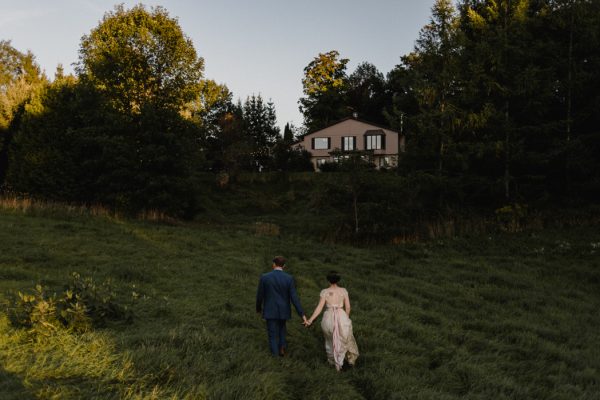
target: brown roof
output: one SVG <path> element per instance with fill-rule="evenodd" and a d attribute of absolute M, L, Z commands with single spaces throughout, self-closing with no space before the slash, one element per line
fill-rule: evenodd
<path fill-rule="evenodd" d="M 376 124 L 350 116 L 349 116 L 317 130 L 307 133 L 299 137 L 297 141 L 292 144 L 300 143 L 305 137 L 338 124 L 344 122 L 348 120 L 353 120 L 377 127 L 383 129 L 389 130 L 395 133 L 400 134 L 400 132 L 394 130 L 388 127 L 386 127 Z M 375 132 L 380 133 L 379 129 L 374 131 L 366 131 L 369 132 Z"/>

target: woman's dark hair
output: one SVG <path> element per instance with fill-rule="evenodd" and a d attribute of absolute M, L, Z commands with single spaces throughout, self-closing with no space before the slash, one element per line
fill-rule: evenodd
<path fill-rule="evenodd" d="M 340 281 L 341 277 L 339 273 L 335 271 L 330 271 L 327 275 L 327 280 L 332 284 L 336 283 Z"/>

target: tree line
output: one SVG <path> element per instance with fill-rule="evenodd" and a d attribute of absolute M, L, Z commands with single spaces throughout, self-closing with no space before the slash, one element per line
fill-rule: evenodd
<path fill-rule="evenodd" d="M 492 201 L 533 201 L 548 198 L 567 200 L 600 198 L 599 162 L 600 84 L 600 2 L 584 0 L 500 0 L 496 1 L 462 0 L 455 7 L 450 0 L 436 0 L 429 22 L 420 32 L 413 51 L 401 58 L 401 62 L 384 77 L 372 64 L 362 63 L 351 75 L 346 73 L 347 60 L 334 51 L 318 55 L 305 69 L 304 96 L 299 102 L 308 130 L 318 129 L 355 111 L 365 120 L 389 125 L 407 137 L 407 153 L 401 157 L 400 174 L 421 172 L 443 177 L 461 177 L 463 182 L 471 181 L 477 192 L 486 193 L 485 205 Z"/>
<path fill-rule="evenodd" d="M 421 29 L 412 52 L 400 58 L 401 62 L 385 75 L 365 61 L 348 74 L 347 60 L 334 50 L 317 55 L 304 69 L 303 94 L 298 103 L 304 119 L 302 127 L 286 126 L 283 133 L 277 128 L 275 105 L 256 94 L 236 103 L 228 87 L 203 77 L 204 62 L 174 18 L 162 7 L 151 8 L 115 6 L 90 33 L 82 38 L 75 75 L 65 75 L 60 65 L 52 81 L 42 74 L 32 53 L 20 53 L 6 40 L 0 42 L 0 182 L 2 190 L 55 200 L 83 203 L 100 203 L 124 210 L 159 209 L 174 215 L 192 217 L 201 207 L 199 200 L 203 187 L 202 172 L 227 173 L 231 178 L 244 171 L 310 171 L 309 155 L 290 146 L 298 136 L 322 128 L 355 113 L 365 121 L 388 126 L 406 135 L 407 148 L 394 172 L 398 176 L 453 187 L 454 199 L 468 199 L 475 206 L 495 206 L 517 202 L 582 204 L 600 197 L 600 114 L 600 3 L 588 0 L 461 0 L 455 4 L 448 0 L 437 0 L 433 5 L 429 23 Z M 346 166 L 354 177 L 349 179 L 355 213 L 361 179 L 357 178 L 357 168 L 368 169 L 353 162 Z M 440 194 L 434 203 L 442 207 L 452 200 Z"/>

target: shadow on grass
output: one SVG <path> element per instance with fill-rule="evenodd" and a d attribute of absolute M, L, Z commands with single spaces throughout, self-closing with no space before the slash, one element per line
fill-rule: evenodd
<path fill-rule="evenodd" d="M 4 400 L 20 400 L 35 399 L 32 393 L 27 390 L 23 384 L 22 380 L 16 375 L 7 371 L 0 365 L 0 397 Z"/>

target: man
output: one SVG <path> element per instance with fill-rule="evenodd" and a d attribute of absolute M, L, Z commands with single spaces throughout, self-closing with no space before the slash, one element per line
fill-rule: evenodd
<path fill-rule="evenodd" d="M 283 271 L 286 260 L 281 256 L 276 256 L 272 262 L 272 271 L 261 276 L 258 287 L 256 299 L 256 309 L 258 313 L 262 312 L 262 315 L 266 322 L 269 344 L 272 355 L 277 356 L 284 356 L 287 347 L 286 338 L 286 321 L 291 319 L 291 311 L 290 302 L 293 304 L 297 312 L 302 319 L 304 324 L 307 325 L 307 319 L 302 309 L 296 290 L 294 278 L 290 275 Z"/>

